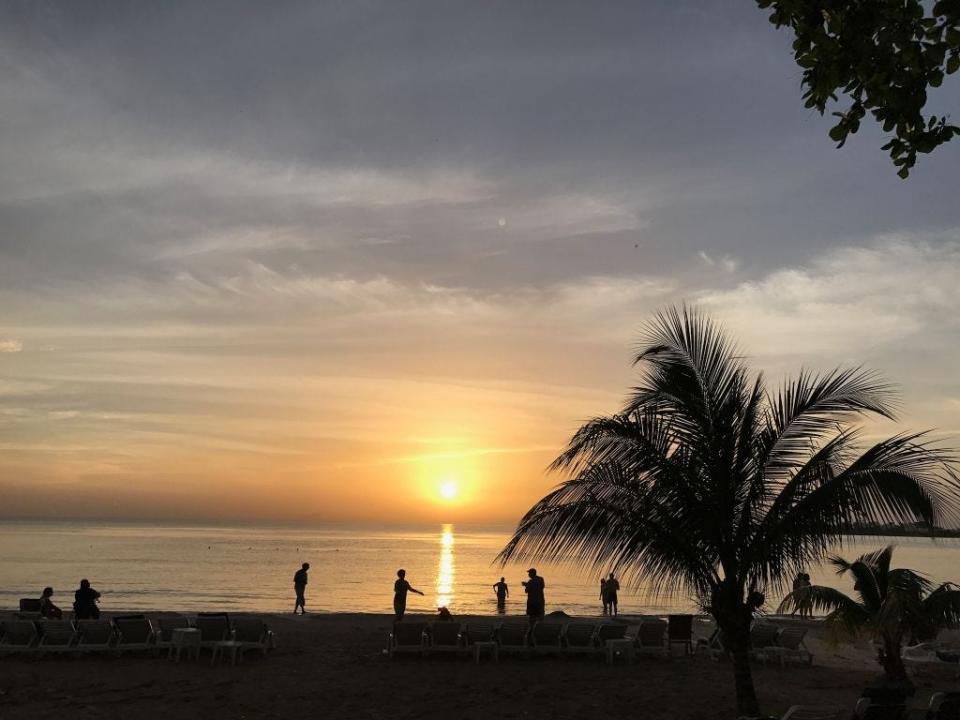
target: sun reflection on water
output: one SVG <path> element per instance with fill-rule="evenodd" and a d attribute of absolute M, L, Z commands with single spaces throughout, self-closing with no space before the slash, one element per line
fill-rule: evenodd
<path fill-rule="evenodd" d="M 455 571 L 454 556 L 454 543 L 453 524 L 445 524 L 441 526 L 440 545 L 441 546 L 438 567 L 437 577 L 435 585 L 437 590 L 436 607 L 449 607 L 454 597 L 453 591 Z"/>

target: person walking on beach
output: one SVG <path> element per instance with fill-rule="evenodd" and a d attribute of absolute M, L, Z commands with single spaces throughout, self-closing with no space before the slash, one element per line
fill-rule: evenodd
<path fill-rule="evenodd" d="M 308 571 L 310 567 L 309 563 L 303 563 L 300 570 L 297 571 L 294 576 L 294 587 L 296 596 L 295 603 L 294 614 L 297 614 L 298 608 L 301 614 L 305 614 L 305 590 L 308 583 Z"/>
<path fill-rule="evenodd" d="M 47 587 L 43 589 L 40 601 L 40 611 L 41 617 L 49 619 L 62 619 L 63 615 L 62 610 L 53 603 L 52 598 L 54 591 L 52 587 Z"/>
<path fill-rule="evenodd" d="M 406 574 L 404 569 L 398 569 L 397 574 L 398 579 L 394 583 L 394 598 L 393 602 L 396 621 L 401 621 L 405 613 L 407 593 L 410 592 L 423 596 L 424 593 L 412 587 L 409 582 L 404 578 Z"/>
<path fill-rule="evenodd" d="M 102 594 L 92 588 L 89 579 L 81 579 L 79 589 L 75 591 L 75 601 L 73 606 L 76 619 L 80 620 L 87 619 L 99 619 L 100 615 L 100 611 L 97 603 Z"/>
<path fill-rule="evenodd" d="M 527 613 L 531 626 L 537 621 L 543 618 L 545 614 L 545 582 L 543 578 L 538 576 L 535 568 L 530 568 L 528 571 L 529 580 L 522 583 L 525 588 L 527 596 Z"/>
<path fill-rule="evenodd" d="M 496 594 L 497 600 L 497 606 L 498 612 L 504 612 L 505 608 L 506 600 L 509 595 L 509 589 L 504 577 L 501 577 L 499 581 L 493 585 L 493 589 Z"/>
<path fill-rule="evenodd" d="M 618 613 L 618 592 L 621 586 L 612 571 L 603 586 L 604 598 L 604 604 L 608 609 L 609 614 L 616 616 Z"/>
<path fill-rule="evenodd" d="M 609 611 L 609 606 L 607 601 L 606 590 L 606 578 L 601 578 L 600 583 L 600 591 L 599 598 L 603 605 L 603 615 L 607 615 Z"/>

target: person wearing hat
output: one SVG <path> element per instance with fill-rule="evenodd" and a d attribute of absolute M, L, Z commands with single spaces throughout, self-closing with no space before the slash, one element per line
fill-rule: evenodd
<path fill-rule="evenodd" d="M 545 616 L 545 583 L 543 578 L 537 575 L 537 570 L 531 567 L 528 571 L 529 580 L 522 583 L 525 589 L 527 596 L 527 614 L 531 625 Z"/>

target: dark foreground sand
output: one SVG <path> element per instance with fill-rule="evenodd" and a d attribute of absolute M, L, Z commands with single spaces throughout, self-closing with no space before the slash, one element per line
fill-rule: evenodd
<path fill-rule="evenodd" d="M 344 718 L 361 719 L 400 718 L 489 719 L 496 718 L 629 718 L 668 719 L 733 718 L 732 666 L 705 657 L 641 658 L 633 665 L 609 666 L 591 659 L 559 657 L 512 658 L 477 666 L 467 657 L 405 658 L 391 661 L 382 654 L 392 618 L 378 615 L 263 616 L 279 637 L 279 648 L 265 660 L 252 653 L 242 665 L 211 667 L 207 653 L 199 662 L 171 663 L 151 656 L 39 658 L 0 657 L 0 720 L 99 719 L 164 720 L 202 718 Z M 816 655 L 814 667 L 785 669 L 758 666 L 754 678 L 765 712 L 778 714 L 794 703 L 836 703 L 852 708 L 860 690 L 878 674 L 865 647 L 831 646 L 814 636 L 807 642 Z M 932 691 L 957 685 L 950 679 L 922 678 L 915 703 L 924 704 Z M 710 626 L 700 623 L 696 633 L 707 635 Z"/>

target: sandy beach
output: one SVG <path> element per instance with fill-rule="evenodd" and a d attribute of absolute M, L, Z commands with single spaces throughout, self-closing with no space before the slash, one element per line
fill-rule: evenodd
<path fill-rule="evenodd" d="M 262 615 L 278 636 L 279 646 L 266 660 L 252 653 L 243 664 L 211 666 L 207 653 L 197 662 L 172 663 L 150 655 L 0 658 L 0 719 L 5 720 L 42 720 L 57 718 L 134 718 L 142 720 L 177 718 L 535 718 L 682 718 L 692 720 L 735 716 L 731 664 L 706 657 L 640 658 L 632 665 L 608 666 L 596 660 L 564 657 L 508 658 L 476 665 L 467 657 L 404 658 L 391 661 L 381 653 L 393 619 L 387 615 L 337 614 L 297 616 Z M 878 674 L 866 646 L 828 645 L 812 627 L 808 643 L 816 658 L 812 667 L 755 667 L 755 680 L 764 711 L 779 714 L 795 703 L 838 704 L 852 708 L 861 690 Z M 916 706 L 922 706 L 933 691 L 956 686 L 949 678 L 919 678 Z M 705 621 L 696 624 L 696 635 L 708 635 L 710 624 Z"/>

